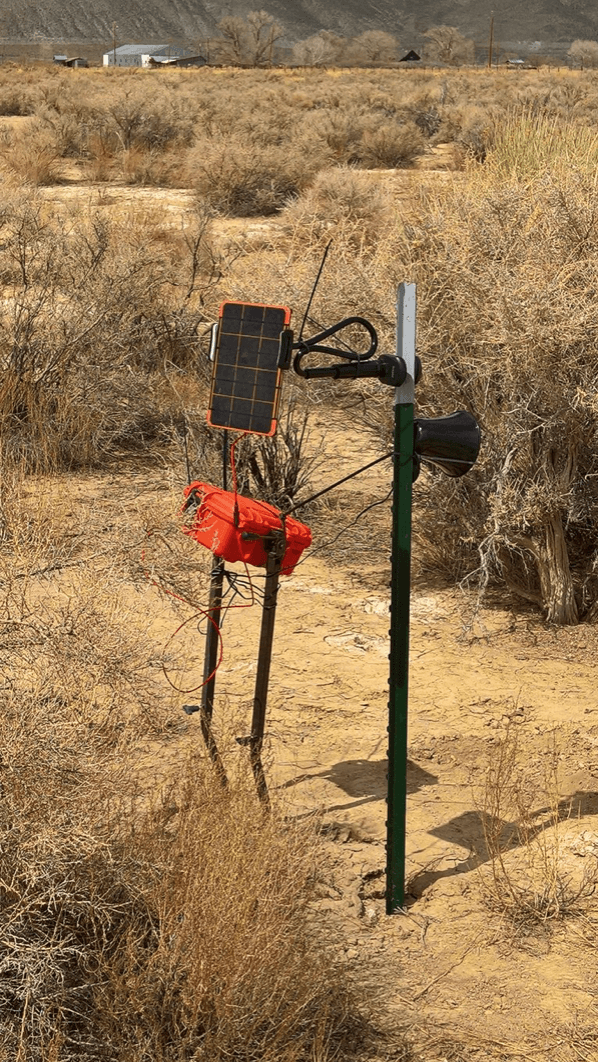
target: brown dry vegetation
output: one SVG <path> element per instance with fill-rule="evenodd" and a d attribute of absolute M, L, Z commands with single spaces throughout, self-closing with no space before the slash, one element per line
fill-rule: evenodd
<path fill-rule="evenodd" d="M 402 1033 L 373 1043 L 364 989 L 338 967 L 339 942 L 317 905 L 324 856 L 311 828 L 286 822 L 283 802 L 266 821 L 236 755 L 233 716 L 223 734 L 234 783 L 223 795 L 196 750 L 160 668 L 164 655 L 170 672 L 201 670 L 201 653 L 190 636 L 164 654 L 165 632 L 189 613 L 172 601 L 159 612 L 147 576 L 194 602 L 205 595 L 208 563 L 178 532 L 177 504 L 186 456 L 191 474 L 219 482 L 220 438 L 205 426 L 207 332 L 223 296 L 291 304 L 299 321 L 324 245 L 335 240 L 307 328 L 359 312 L 375 323 L 384 349 L 393 350 L 395 289 L 400 280 L 417 280 L 420 310 L 420 409 L 431 416 L 469 407 L 481 420 L 485 446 L 474 474 L 457 484 L 425 472 L 416 487 L 418 562 L 424 577 L 488 590 L 511 605 L 523 598 L 556 623 L 594 622 L 598 616 L 596 291 L 598 260 L 595 198 L 597 81 L 595 76 L 359 71 L 183 71 L 171 72 L 27 70 L 0 73 L 0 112 L 13 119 L 0 129 L 0 444 L 2 455 L 0 566 L 2 674 L 0 844 L 0 1047 L 7 1059 L 59 1062 L 80 1058 L 135 1062 L 268 1062 L 408 1056 Z M 245 441 L 239 451 L 240 486 L 282 506 L 337 474 L 339 463 L 312 433 L 338 409 L 363 429 L 374 454 L 389 444 L 390 406 L 375 388 L 325 385 L 308 390 L 287 380 L 285 413 L 275 440 Z M 511 867 L 501 835 L 487 834 L 492 869 L 480 888 L 491 911 L 515 923 L 588 915 L 594 876 L 567 890 L 544 843 L 531 892 L 525 868 Z M 515 786 L 518 758 L 507 740 L 479 801 L 488 822 L 511 818 L 524 852 L 536 852 L 530 793 Z M 80 474 L 147 477 L 157 465 L 168 496 L 128 502 L 103 515 L 101 494 L 77 524 L 73 485 Z M 309 515 L 321 539 L 331 538 L 355 517 L 356 503 L 348 491 Z M 386 513 L 353 538 L 363 556 L 387 551 Z M 132 184 L 156 188 L 157 204 L 125 209 L 108 195 Z M 413 166 L 447 143 L 453 172 L 429 180 Z M 547 772 L 545 839 L 557 829 L 561 807 L 553 775 Z M 428 1058 L 506 1056 L 454 1054 L 462 1048 L 433 1043 L 427 1031 Z M 182 216 L 164 210 L 172 187 L 190 191 Z M 342 539 L 325 562 L 350 563 L 351 550 Z M 268 216 L 253 234 L 231 218 Z M 68 198 L 74 186 L 89 198 Z"/>

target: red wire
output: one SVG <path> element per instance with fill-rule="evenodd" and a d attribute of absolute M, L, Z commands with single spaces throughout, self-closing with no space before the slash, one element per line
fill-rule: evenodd
<path fill-rule="evenodd" d="M 229 604 L 222 610 L 222 605 L 207 609 L 198 609 L 178 626 L 168 639 L 163 648 L 163 657 L 168 647 L 179 632 L 188 624 L 195 620 L 200 616 L 205 616 L 212 624 L 216 630 L 219 642 L 219 653 L 217 662 L 210 675 L 197 686 L 190 688 L 181 688 L 174 684 L 170 678 L 162 659 L 162 670 L 169 684 L 175 691 L 186 694 L 195 692 L 209 683 L 222 663 L 224 651 L 221 627 L 227 612 L 232 609 L 239 609 L 251 607 L 255 604 L 255 592 L 247 563 L 243 562 L 252 598 L 247 603 L 235 605 Z M 150 573 L 145 567 L 145 547 L 141 554 L 141 561 L 146 579 L 161 592 L 195 609 L 197 607 L 185 597 L 171 590 L 152 577 Z M 237 477 L 234 452 L 236 445 L 249 433 L 245 432 L 231 444 L 230 457 L 233 480 L 235 503 L 235 511 L 238 512 L 237 505 Z M 211 614 L 219 608 L 221 612 L 221 621 L 219 626 Z M 146 533 L 149 538 L 156 533 L 153 529 L 148 529 Z"/>
<path fill-rule="evenodd" d="M 219 642 L 219 652 L 218 659 L 210 675 L 197 686 L 190 688 L 181 688 L 174 684 L 169 675 L 163 659 L 161 665 L 164 676 L 170 685 L 175 691 L 186 694 L 195 692 L 208 684 L 216 673 L 222 662 L 224 654 L 221 628 L 210 614 L 214 609 L 207 610 L 199 610 L 180 624 L 171 635 L 164 645 L 162 652 L 164 657 L 169 646 L 176 636 L 187 624 L 196 619 L 200 615 L 205 615 L 212 624 L 216 630 Z"/>

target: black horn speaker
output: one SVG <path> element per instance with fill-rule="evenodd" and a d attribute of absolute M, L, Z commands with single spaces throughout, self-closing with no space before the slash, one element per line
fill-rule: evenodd
<path fill-rule="evenodd" d="M 419 461 L 424 460 L 438 467 L 446 474 L 452 477 L 461 477 L 469 471 L 477 459 L 480 447 L 480 428 L 474 416 L 467 411 L 461 410 L 449 415 L 430 419 L 419 418 L 414 421 L 414 472 L 416 477 L 419 470 Z"/>

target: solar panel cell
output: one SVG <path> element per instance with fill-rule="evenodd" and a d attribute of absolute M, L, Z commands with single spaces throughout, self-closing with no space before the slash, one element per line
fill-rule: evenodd
<path fill-rule="evenodd" d="M 255 370 L 250 368 L 240 368 L 237 369 L 236 384 L 236 393 L 244 396 L 251 397 L 257 380 L 257 374 Z"/>
<path fill-rule="evenodd" d="M 218 390 L 222 390 L 222 384 L 234 381 L 237 370 L 234 363 L 229 364 L 225 363 L 220 365 L 219 378 L 219 386 Z"/>
<path fill-rule="evenodd" d="M 221 363 L 236 365 L 239 352 L 239 342 L 237 336 L 223 335 L 219 345 L 219 353 Z"/>
<path fill-rule="evenodd" d="M 217 422 L 220 423 L 222 417 L 228 417 L 231 410 L 231 401 L 230 397 L 220 395 L 214 396 L 212 407 L 212 412 Z"/>
<path fill-rule="evenodd" d="M 238 364 L 248 366 L 255 366 L 260 352 L 260 343 L 258 338 L 248 338 L 244 337 L 243 343 L 238 352 Z"/>
<path fill-rule="evenodd" d="M 243 330 L 243 334 L 250 337 L 262 337 L 262 322 L 249 319 L 244 319 L 242 323 Z"/>
<path fill-rule="evenodd" d="M 208 422 L 213 426 L 270 435 L 274 433 L 276 426 L 276 414 L 280 389 L 280 371 L 278 367 L 281 334 L 290 322 L 290 312 L 287 308 L 238 303 L 225 303 L 221 308 L 220 319 L 214 354 L 214 364 L 208 416 Z"/>

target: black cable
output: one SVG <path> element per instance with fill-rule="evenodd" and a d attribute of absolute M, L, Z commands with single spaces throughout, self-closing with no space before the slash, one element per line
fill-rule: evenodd
<path fill-rule="evenodd" d="M 228 430 L 224 429 L 223 434 L 222 468 L 222 482 L 223 488 L 226 492 L 228 489 L 228 463 L 229 441 L 229 435 Z"/>
<path fill-rule="evenodd" d="M 188 444 L 188 430 L 186 418 L 183 412 L 182 418 L 183 422 L 183 430 L 184 452 L 186 466 L 187 480 L 187 484 L 191 484 L 191 472 L 189 455 Z"/>
<path fill-rule="evenodd" d="M 282 520 L 298 509 L 321 497 L 334 489 L 385 460 L 397 456 L 393 450 L 360 468 L 339 480 L 334 482 L 308 498 L 295 504 L 280 514 Z"/>
<path fill-rule="evenodd" d="M 295 567 L 295 569 L 316 553 L 330 547 L 336 543 L 340 537 L 348 531 L 363 516 L 374 507 L 385 504 L 390 498 L 393 492 L 392 486 L 387 494 L 383 498 L 371 503 L 363 509 L 343 528 L 338 533 L 334 538 L 311 549 L 306 551 Z"/>
<path fill-rule="evenodd" d="M 326 260 L 332 242 L 332 238 L 328 243 L 324 251 L 320 266 L 313 285 L 306 308 L 300 330 L 299 337 L 299 341 L 301 341 L 305 325 L 308 318 L 309 312 Z"/>

